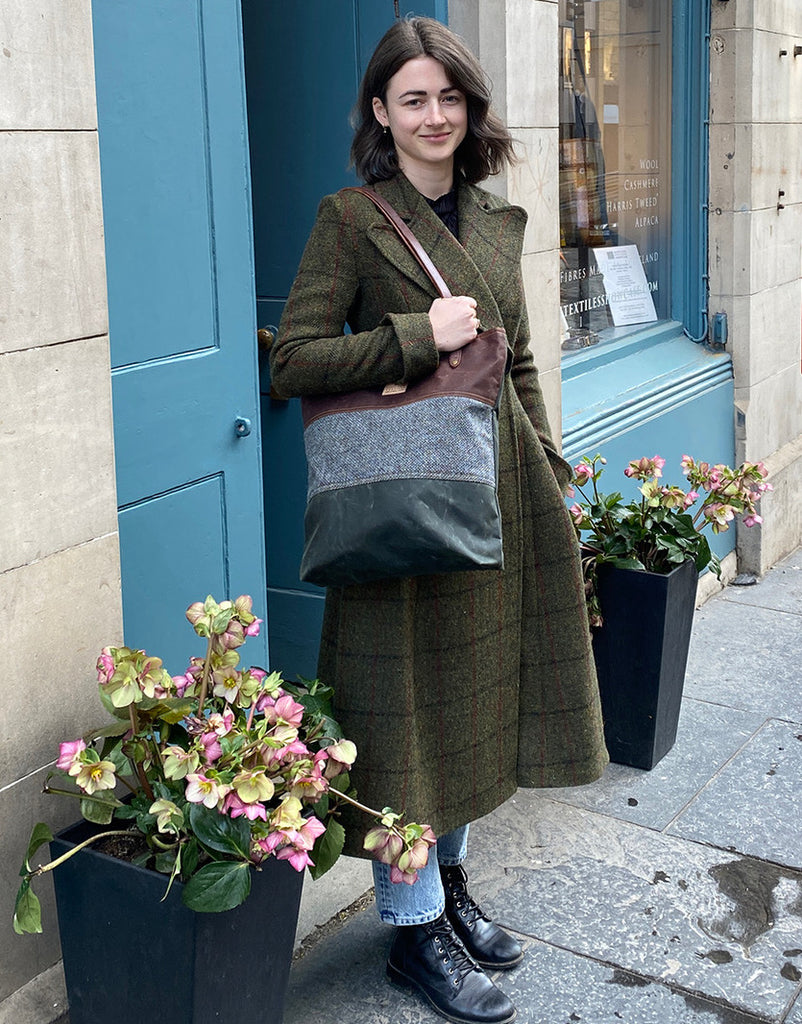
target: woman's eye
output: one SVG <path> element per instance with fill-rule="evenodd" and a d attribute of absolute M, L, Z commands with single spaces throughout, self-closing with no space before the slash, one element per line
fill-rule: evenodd
<path fill-rule="evenodd" d="M 444 97 L 443 101 L 447 104 L 456 104 L 460 102 L 461 97 L 457 94 L 451 94 Z"/>

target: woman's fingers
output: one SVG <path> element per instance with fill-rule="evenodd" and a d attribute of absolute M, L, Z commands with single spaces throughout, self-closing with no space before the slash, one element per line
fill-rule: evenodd
<path fill-rule="evenodd" d="M 435 343 L 439 351 L 452 351 L 465 345 L 476 338 L 479 326 L 479 320 L 476 314 L 477 308 L 476 300 L 469 296 L 452 296 L 434 300 L 429 311 Z"/>

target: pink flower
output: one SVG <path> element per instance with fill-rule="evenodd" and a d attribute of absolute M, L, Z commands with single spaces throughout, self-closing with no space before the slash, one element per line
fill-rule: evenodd
<path fill-rule="evenodd" d="M 658 455 L 654 455 L 651 459 L 644 457 L 638 460 L 630 461 L 628 467 L 624 470 L 624 474 L 629 477 L 645 481 L 653 477 L 658 478 L 662 476 L 662 469 L 665 464 L 665 459 Z"/>
<path fill-rule="evenodd" d="M 290 845 L 285 845 L 276 854 L 277 859 L 282 860 L 288 860 L 294 869 L 299 872 L 302 872 L 306 866 L 314 866 L 314 862 L 310 858 L 305 850 L 300 850 Z"/>
<path fill-rule="evenodd" d="M 276 700 L 268 697 L 260 710 L 264 710 L 266 720 L 272 725 L 280 722 L 297 728 L 301 725 L 304 712 L 303 706 L 293 700 L 291 696 L 283 692 Z"/>
<path fill-rule="evenodd" d="M 61 743 L 59 747 L 59 757 L 56 762 L 56 767 L 68 772 L 71 776 L 76 776 L 80 770 L 80 755 L 86 748 L 86 743 L 81 739 L 77 739 L 79 740 Z"/>
<path fill-rule="evenodd" d="M 573 467 L 575 482 L 580 487 L 586 485 L 593 475 L 593 468 L 585 463 L 581 463 Z"/>
<path fill-rule="evenodd" d="M 199 773 L 191 773 L 186 776 L 188 784 L 184 795 L 188 802 L 204 804 L 207 808 L 215 808 L 227 792 L 227 787 L 223 787 L 214 780 Z"/>
<path fill-rule="evenodd" d="M 575 525 L 580 527 L 585 517 L 584 513 L 579 504 L 575 503 L 569 509 L 569 513 L 571 516 Z"/>
<path fill-rule="evenodd" d="M 325 750 L 328 760 L 325 773 L 327 778 L 332 778 L 346 770 L 351 768 L 357 756 L 357 750 L 355 745 L 351 740 L 343 739 L 329 746 Z"/>
<path fill-rule="evenodd" d="M 108 683 L 115 671 L 115 665 L 114 658 L 109 647 L 104 647 L 99 657 L 96 665 L 98 676 L 99 683 Z"/>
<path fill-rule="evenodd" d="M 686 493 L 683 509 L 686 510 L 690 507 L 697 501 L 699 496 L 698 492 L 692 490 Z"/>
<path fill-rule="evenodd" d="M 250 624 L 246 626 L 244 632 L 246 637 L 254 637 L 259 635 L 261 625 L 263 620 L 256 618 Z"/>
<path fill-rule="evenodd" d="M 747 515 L 743 517 L 743 524 L 747 527 L 752 527 L 761 524 L 763 521 L 762 517 L 756 514 L 751 515 Z"/>
<path fill-rule="evenodd" d="M 226 797 L 222 809 L 223 813 L 227 813 L 233 819 L 244 815 L 250 821 L 258 819 L 267 821 L 267 814 L 265 806 L 260 802 L 249 803 L 243 802 L 235 792 L 230 792 Z"/>
<path fill-rule="evenodd" d="M 403 839 L 395 832 L 382 826 L 378 826 L 369 830 L 364 839 L 363 848 L 367 851 L 372 853 L 374 857 L 382 863 L 392 866 L 396 863 L 404 848 Z"/>
<path fill-rule="evenodd" d="M 209 715 L 207 720 L 208 724 L 217 736 L 221 737 L 226 735 L 230 732 L 234 722 L 234 712 L 228 708 L 223 714 L 215 712 Z"/>
<path fill-rule="evenodd" d="M 220 745 L 217 733 L 213 731 L 204 733 L 200 736 L 200 740 L 204 748 L 204 758 L 207 764 L 210 764 L 217 760 L 222 754 L 222 749 Z"/>
<path fill-rule="evenodd" d="M 396 866 L 392 866 L 390 872 L 390 881 L 397 884 L 400 883 L 411 885 L 415 883 L 417 879 L 417 871 L 405 872 Z"/>

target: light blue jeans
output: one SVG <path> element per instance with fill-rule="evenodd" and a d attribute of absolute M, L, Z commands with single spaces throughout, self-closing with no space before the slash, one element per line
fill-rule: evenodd
<path fill-rule="evenodd" d="M 435 920 L 443 913 L 445 905 L 443 888 L 438 865 L 451 866 L 462 863 L 466 856 L 469 825 L 464 825 L 438 838 L 436 845 L 430 852 L 426 867 L 419 871 L 417 881 L 412 885 L 390 882 L 390 867 L 373 860 L 373 871 L 377 911 L 384 922 L 398 926 L 416 925 Z"/>

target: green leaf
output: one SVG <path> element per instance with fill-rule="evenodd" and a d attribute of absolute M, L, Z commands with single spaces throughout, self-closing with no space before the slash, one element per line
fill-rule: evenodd
<path fill-rule="evenodd" d="M 16 897 L 13 925 L 16 934 L 38 934 L 42 932 L 41 915 L 41 906 L 38 898 L 31 889 L 29 880 L 26 878 L 21 884 Z"/>
<path fill-rule="evenodd" d="M 80 801 L 81 813 L 86 820 L 101 825 L 109 824 L 114 816 L 115 809 L 121 806 L 121 802 L 114 796 L 113 792 L 105 791 L 94 795 L 91 799 L 85 798 Z"/>
<path fill-rule="evenodd" d="M 170 875 L 175 867 L 176 857 L 176 852 L 173 848 L 173 850 L 162 852 L 156 855 L 154 859 L 154 867 L 157 872 Z"/>
<path fill-rule="evenodd" d="M 191 828 L 200 842 L 206 847 L 217 852 L 235 855 L 245 860 L 249 860 L 251 835 L 250 826 L 244 817 L 233 819 L 227 815 L 221 814 L 215 809 L 206 808 L 203 804 L 192 804 L 189 814 Z"/>
<path fill-rule="evenodd" d="M 103 688 L 99 686 L 99 695 L 101 703 L 108 713 L 114 717 L 124 721 L 130 723 L 130 714 L 127 707 L 123 708 L 119 708 L 113 705 L 110 697 Z M 130 724 L 127 727 L 130 728 Z"/>
<path fill-rule="evenodd" d="M 195 871 L 199 862 L 200 849 L 197 841 L 193 838 L 182 845 L 181 866 L 184 877 L 190 877 Z"/>
<path fill-rule="evenodd" d="M 150 708 L 154 717 L 170 724 L 177 724 L 193 711 L 194 704 L 193 700 L 182 698 L 161 699 Z"/>
<path fill-rule="evenodd" d="M 332 819 L 324 832 L 315 842 L 311 856 L 315 866 L 309 868 L 311 877 L 315 880 L 327 872 L 334 864 L 341 854 L 345 840 L 345 831 L 342 825 L 337 821 Z"/>
<path fill-rule="evenodd" d="M 33 828 L 26 853 L 23 865 L 19 873 L 23 877 L 30 872 L 30 862 L 32 857 L 43 844 L 48 843 L 53 840 L 53 835 L 49 827 L 45 823 L 39 822 Z"/>
<path fill-rule="evenodd" d="M 250 865 L 246 862 L 217 861 L 203 867 L 192 876 L 185 886 L 182 893 L 182 902 L 191 909 L 197 912 L 220 912 L 231 909 L 241 904 L 249 895 L 251 886 Z"/>

